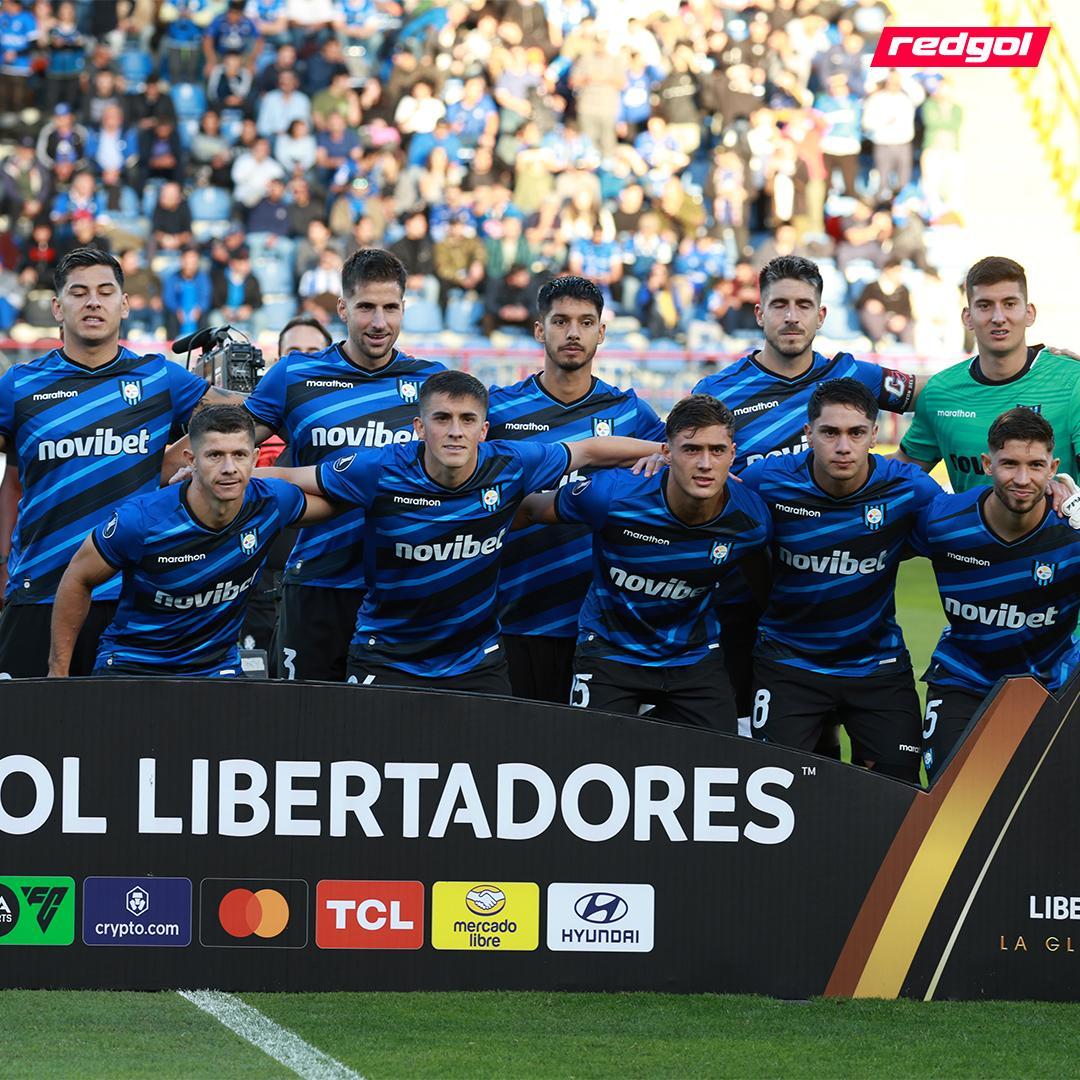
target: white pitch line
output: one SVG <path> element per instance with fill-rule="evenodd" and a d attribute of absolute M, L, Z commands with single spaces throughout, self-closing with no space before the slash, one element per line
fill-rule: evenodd
<path fill-rule="evenodd" d="M 307 1042 L 293 1032 L 279 1025 L 257 1009 L 230 993 L 208 990 L 178 990 L 178 994 L 214 1018 L 245 1040 L 306 1080 L 364 1080 L 361 1075 Z"/>

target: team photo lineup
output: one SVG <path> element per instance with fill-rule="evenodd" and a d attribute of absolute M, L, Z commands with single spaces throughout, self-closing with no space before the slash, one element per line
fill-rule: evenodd
<path fill-rule="evenodd" d="M 666 30 L 632 17 L 614 33 L 590 3 L 450 4 L 409 21 L 395 3 L 317 4 L 301 19 L 291 3 L 175 3 L 166 22 L 146 22 L 137 5 L 97 37 L 79 28 L 77 4 L 2 4 L 0 106 L 23 109 L 40 78 L 50 120 L 3 159 L 5 207 L 25 226 L 18 301 L 45 293 L 58 344 L 0 375 L 0 451 L 8 456 L 0 533 L 6 580 L 0 619 L 0 678 L 129 677 L 242 678 L 260 649 L 270 678 L 509 696 L 667 721 L 839 757 L 838 726 L 849 735 L 852 763 L 911 784 L 934 779 L 1000 678 L 1028 674 L 1055 693 L 1076 670 L 1080 561 L 1080 357 L 1028 340 L 1036 315 L 1023 265 L 973 250 L 950 319 L 963 321 L 969 356 L 927 377 L 814 344 L 829 321 L 838 272 L 863 276 L 854 317 L 870 344 L 915 342 L 906 267 L 935 282 L 915 204 L 955 198 L 957 124 L 946 81 L 913 85 L 891 71 L 867 80 L 874 3 L 832 17 L 777 2 L 721 30 L 687 4 L 688 37 L 662 58 Z M 632 313 L 647 341 L 754 341 L 660 415 L 632 385 L 613 385 L 594 373 L 612 325 Z M 213 323 L 276 333 L 278 358 L 247 392 L 224 386 L 164 354 L 161 340 L 221 343 L 201 335 Z M 534 374 L 496 386 L 423 355 L 425 333 L 467 324 L 535 348 Z M 897 573 L 906 559 L 928 560 L 940 595 L 943 631 L 926 672 L 915 670 L 896 616 Z M 299 242 L 308 261 L 282 320 L 252 274 L 252 259 L 284 263 Z M 153 192 L 149 237 L 111 244 L 95 226 L 124 204 Z M 166 70 L 143 71 L 138 109 L 120 91 L 120 60 L 154 39 Z M 222 190 L 233 223 L 198 248 L 191 207 Z M 850 201 L 830 256 L 816 259 L 827 194 Z M 880 453 L 879 414 L 909 417 L 899 448 Z M 469 65 L 485 34 L 500 36 L 505 57 Z M 168 82 L 202 94 L 198 117 L 154 103 L 189 101 Z M 605 200 L 583 180 L 602 168 L 617 179 Z M 924 152 L 915 175 L 913 117 L 920 106 Z M 435 76 L 424 65 L 450 41 L 452 61 Z M 859 173 L 862 143 L 872 146 L 872 191 Z M 232 116 L 238 147 L 224 151 L 220 123 Z M 175 269 L 153 282 L 148 264 L 164 255 Z M 705 159 L 707 200 L 690 195 Z M 458 99 L 443 106 L 443 84 L 457 80 Z"/>

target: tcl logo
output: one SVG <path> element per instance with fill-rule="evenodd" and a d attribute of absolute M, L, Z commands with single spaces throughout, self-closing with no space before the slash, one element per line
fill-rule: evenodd
<path fill-rule="evenodd" d="M 1038 67 L 1051 27 L 1019 27 L 997 28 L 969 27 L 895 27 L 885 29 L 880 37 L 871 65 L 881 67 Z"/>
<path fill-rule="evenodd" d="M 414 881 L 370 881 L 324 880 L 317 884 L 316 943 L 321 949 L 420 949 L 424 939 L 424 885 Z"/>

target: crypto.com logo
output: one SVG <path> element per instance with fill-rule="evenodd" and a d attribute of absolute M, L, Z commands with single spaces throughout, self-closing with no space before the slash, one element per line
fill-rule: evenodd
<path fill-rule="evenodd" d="M 907 67 L 927 68 L 962 67 L 1036 67 L 1039 63 L 1050 31 L 1050 27 L 1019 27 L 997 28 L 973 27 L 921 27 L 886 27 L 879 40 L 871 65 L 890 68 Z"/>

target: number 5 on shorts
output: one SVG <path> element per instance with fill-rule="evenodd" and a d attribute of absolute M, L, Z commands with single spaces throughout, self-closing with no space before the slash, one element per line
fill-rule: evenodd
<path fill-rule="evenodd" d="M 592 678 L 592 674 L 575 674 L 571 694 L 570 705 L 577 707 L 587 708 L 590 700 L 590 695 L 588 683 Z"/>
<path fill-rule="evenodd" d="M 924 742 L 930 739 L 935 731 L 938 718 L 938 709 L 942 703 L 942 699 L 927 700 L 925 716 L 925 727 L 922 733 L 922 737 Z"/>

